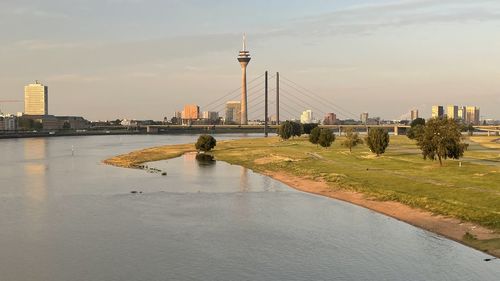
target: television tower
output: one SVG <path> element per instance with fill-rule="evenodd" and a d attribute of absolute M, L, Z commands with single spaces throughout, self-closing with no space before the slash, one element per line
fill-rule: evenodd
<path fill-rule="evenodd" d="M 241 125 L 246 125 L 248 124 L 248 120 L 247 93 L 246 69 L 248 64 L 251 59 L 249 51 L 246 50 L 246 37 L 244 33 L 243 35 L 243 50 L 239 52 L 238 60 L 240 63 L 242 70 L 242 85 L 241 108 Z"/>

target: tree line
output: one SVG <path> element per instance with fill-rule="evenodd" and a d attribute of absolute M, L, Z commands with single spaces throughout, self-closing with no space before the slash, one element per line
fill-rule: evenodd
<path fill-rule="evenodd" d="M 441 166 L 443 159 L 458 159 L 462 157 L 468 145 L 463 142 L 463 138 L 461 132 L 464 128 L 460 127 L 454 120 L 446 118 L 434 118 L 427 121 L 421 118 L 417 118 L 411 123 L 411 127 L 407 133 L 408 138 L 415 140 L 422 153 L 423 159 L 438 160 Z M 303 134 L 309 135 L 309 141 L 313 144 L 326 148 L 330 147 L 336 139 L 334 132 L 330 129 L 326 128 L 321 128 L 316 124 L 301 124 L 297 122 L 289 121 L 285 121 L 280 126 L 277 133 L 284 141 L 295 137 L 299 137 Z M 371 152 L 379 156 L 384 154 L 390 142 L 390 137 L 388 131 L 382 128 L 370 128 L 367 135 L 363 140 L 356 131 L 351 128 L 346 128 L 345 132 L 345 136 L 340 145 L 347 147 L 351 153 L 354 147 L 360 144 L 366 143 Z"/>

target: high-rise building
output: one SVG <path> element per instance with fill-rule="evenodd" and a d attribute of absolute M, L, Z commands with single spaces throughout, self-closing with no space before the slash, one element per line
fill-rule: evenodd
<path fill-rule="evenodd" d="M 362 123 L 363 124 L 367 124 L 368 119 L 369 117 L 369 113 L 365 112 L 360 115 L 360 120 Z"/>
<path fill-rule="evenodd" d="M 412 121 L 419 118 L 419 113 L 418 109 L 414 109 L 412 110 L 411 111 L 411 121 Z"/>
<path fill-rule="evenodd" d="M 182 113 L 182 119 L 184 124 L 190 124 L 193 120 L 197 120 L 199 118 L 200 114 L 199 107 L 198 105 L 191 104 L 189 105 L 185 105 L 183 110 Z"/>
<path fill-rule="evenodd" d="M 432 108 L 432 118 L 440 118 L 444 117 L 444 110 L 443 106 L 437 105 L 433 105 Z"/>
<path fill-rule="evenodd" d="M 225 124 L 241 124 L 241 102 L 239 101 L 228 101 L 226 104 L 225 120 Z"/>
<path fill-rule="evenodd" d="M 332 125 L 336 124 L 336 114 L 334 113 L 327 113 L 324 118 L 323 123 L 325 125 Z"/>
<path fill-rule="evenodd" d="M 241 106 L 240 111 L 241 117 L 239 118 L 240 120 L 240 124 L 245 125 L 249 124 L 248 123 L 248 118 L 247 95 L 247 91 L 246 70 L 247 66 L 251 59 L 249 51 L 246 50 L 246 42 L 245 33 L 243 36 L 243 50 L 239 52 L 238 60 L 240 63 L 242 71 L 242 76 L 241 80 L 242 84 Z"/>
<path fill-rule="evenodd" d="M 457 113 L 458 117 L 458 119 L 459 119 L 463 122 L 465 122 L 466 118 L 466 107 L 464 106 L 459 106 L 458 109 Z"/>
<path fill-rule="evenodd" d="M 448 105 L 447 108 L 447 118 L 453 119 L 457 120 L 458 118 L 458 106 L 454 105 Z"/>
<path fill-rule="evenodd" d="M 29 115 L 48 115 L 48 87 L 47 87 L 37 81 L 33 84 L 26 85 L 24 90 L 25 94 L 25 105 L 24 114 Z"/>
<path fill-rule="evenodd" d="M 480 125 L 480 110 L 478 107 L 472 106 L 467 106 L 466 109 L 466 120 L 465 120 L 467 124 L 478 125 Z"/>
<path fill-rule="evenodd" d="M 313 114 L 312 110 L 304 110 L 300 117 L 300 122 L 303 124 L 311 123 L 313 120 Z"/>

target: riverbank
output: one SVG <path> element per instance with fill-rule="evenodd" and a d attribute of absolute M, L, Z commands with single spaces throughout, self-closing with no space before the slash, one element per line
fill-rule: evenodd
<path fill-rule="evenodd" d="M 489 149 L 485 151 L 479 149 L 466 152 L 467 159 L 487 159 L 491 165 L 481 165 L 465 161 L 460 168 L 457 161 L 446 161 L 443 168 L 436 163 L 422 160 L 418 150 L 413 142 L 404 137 L 391 137 L 391 147 L 383 157 L 374 157 L 364 145 L 354 149 L 352 154 L 339 145 L 340 137 L 330 149 L 324 149 L 310 144 L 303 138 L 283 142 L 276 138 L 258 139 L 247 139 L 219 142 L 216 149 L 213 153 L 217 159 L 249 168 L 253 170 L 270 176 L 300 190 L 346 201 L 362 206 L 458 241 L 496 256 L 500 256 L 500 187 L 494 185 L 500 181 L 499 150 Z M 173 145 L 146 149 L 104 160 L 105 163 L 122 167 L 137 167 L 142 163 L 172 158 L 194 150 L 193 145 Z"/>

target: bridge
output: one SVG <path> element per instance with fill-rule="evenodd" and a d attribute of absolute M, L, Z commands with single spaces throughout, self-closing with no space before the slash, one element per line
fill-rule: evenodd
<path fill-rule="evenodd" d="M 264 125 L 188 125 L 146 125 L 146 132 L 150 134 L 167 133 L 212 133 L 210 134 L 219 133 L 239 132 L 242 133 L 264 133 L 266 126 Z M 384 128 L 395 135 L 404 134 L 410 126 L 397 124 L 399 125 L 318 125 L 322 128 L 329 128 L 341 135 L 347 128 L 351 128 L 358 132 L 366 132 L 372 128 Z M 276 133 L 279 125 L 267 125 L 267 132 Z"/>

